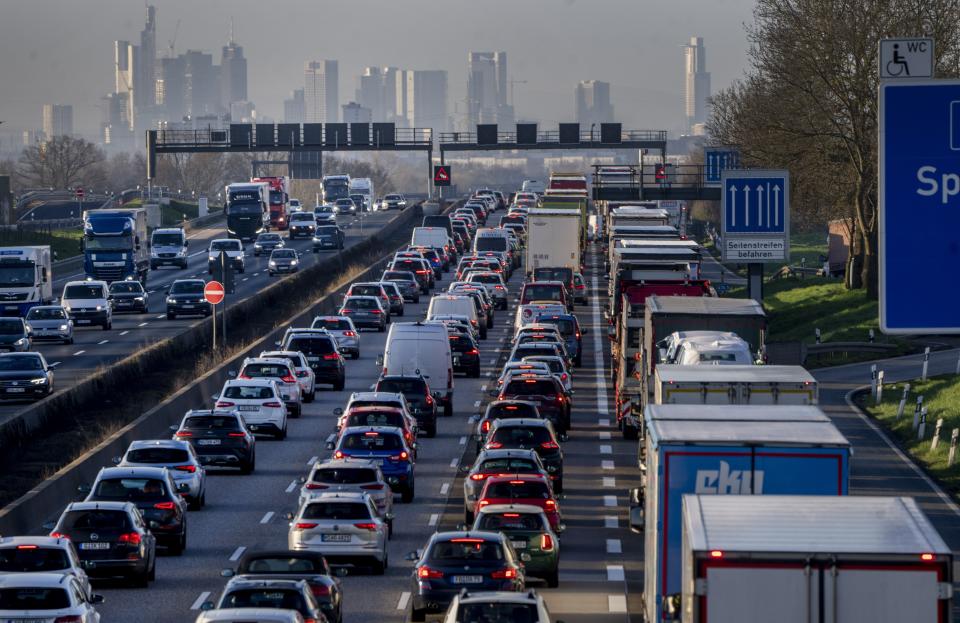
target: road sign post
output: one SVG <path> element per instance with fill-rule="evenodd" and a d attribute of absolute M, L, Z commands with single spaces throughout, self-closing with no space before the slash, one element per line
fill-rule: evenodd
<path fill-rule="evenodd" d="M 222 283 L 215 281 L 209 281 L 204 288 L 204 299 L 213 307 L 211 316 L 212 320 L 212 346 L 215 351 L 217 347 L 217 315 L 216 311 L 217 305 L 224 301 L 225 295 L 225 289 Z M 223 342 L 225 343 L 225 331 Z"/>
<path fill-rule="evenodd" d="M 433 174 L 434 186 L 438 187 L 451 186 L 451 169 L 450 165 L 444 164 L 439 165 L 434 165 L 433 170 Z"/>
<path fill-rule="evenodd" d="M 722 262 L 748 263 L 748 288 L 750 297 L 762 302 L 763 263 L 789 262 L 789 172 L 785 170 L 723 170 L 721 174 L 721 248 Z"/>

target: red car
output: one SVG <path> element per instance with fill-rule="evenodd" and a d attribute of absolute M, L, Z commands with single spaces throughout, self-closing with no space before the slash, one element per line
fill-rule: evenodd
<path fill-rule="evenodd" d="M 541 474 L 516 474 L 491 476 L 487 478 L 476 504 L 476 511 L 490 504 L 527 504 L 539 507 L 543 510 L 553 529 L 558 529 L 561 522 L 559 506 L 548 479 Z"/>

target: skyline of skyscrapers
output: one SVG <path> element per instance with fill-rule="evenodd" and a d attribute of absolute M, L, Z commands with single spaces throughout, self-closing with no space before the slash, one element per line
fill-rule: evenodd
<path fill-rule="evenodd" d="M 710 73 L 706 71 L 706 55 L 702 37 L 691 37 L 689 43 L 685 45 L 685 126 L 688 134 L 702 134 L 709 113 L 708 106 L 708 99 L 711 94 Z"/>
<path fill-rule="evenodd" d="M 334 60 L 323 60 L 305 62 L 304 77 L 304 84 L 305 122 L 309 123 L 324 122 L 337 122 L 339 118 L 339 92 L 338 61 Z"/>
<path fill-rule="evenodd" d="M 579 82 L 575 90 L 575 118 L 582 128 L 587 128 L 591 125 L 615 121 L 613 107 L 611 102 L 610 83 L 596 80 L 585 80 Z"/>
<path fill-rule="evenodd" d="M 466 125 L 468 130 L 477 124 L 497 123 L 505 126 L 514 124 L 514 111 L 507 99 L 507 89 L 508 81 L 506 52 L 468 52 L 467 95 L 467 108 Z"/>
<path fill-rule="evenodd" d="M 42 128 L 45 139 L 50 139 L 60 136 L 68 136 L 73 135 L 73 106 L 61 104 L 44 104 L 42 108 Z"/>

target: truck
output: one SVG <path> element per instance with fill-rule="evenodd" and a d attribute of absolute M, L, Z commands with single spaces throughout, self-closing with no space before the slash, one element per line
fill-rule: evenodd
<path fill-rule="evenodd" d="M 322 177 L 322 190 L 324 203 L 330 204 L 335 203 L 337 199 L 348 198 L 350 194 L 351 180 L 350 176 L 345 174 L 339 174 L 337 175 L 330 175 Z"/>
<path fill-rule="evenodd" d="M 372 211 L 376 198 L 373 182 L 371 178 L 351 178 L 349 188 L 349 194 L 351 198 L 355 198 L 355 195 L 360 195 L 362 200 L 362 204 L 358 204 L 358 208 L 362 211 Z"/>
<path fill-rule="evenodd" d="M 614 227 L 620 225 L 677 225 L 672 220 L 669 211 L 660 208 L 632 205 L 624 205 L 610 210 L 608 217 L 609 226 Z"/>
<path fill-rule="evenodd" d="M 525 267 L 529 273 L 539 267 L 570 267 L 576 272 L 580 272 L 581 262 L 581 215 L 577 210 L 561 209 L 533 208 L 528 211 Z"/>
<path fill-rule="evenodd" d="M 818 403 L 818 385 L 816 380 L 804 367 L 787 365 L 690 365 L 660 364 L 655 368 L 653 386 L 655 404 L 707 404 L 814 405 Z"/>
<path fill-rule="evenodd" d="M 622 282 L 656 279 L 654 273 L 665 271 L 675 272 L 679 270 L 687 278 L 698 279 L 701 273 L 702 257 L 699 245 L 693 240 L 662 238 L 652 239 L 618 239 L 608 248 L 607 269 L 610 278 L 608 282 L 609 295 L 622 290 Z M 677 275 L 664 275 L 664 278 L 675 278 Z"/>
<path fill-rule="evenodd" d="M 244 240 L 255 240 L 259 233 L 269 231 L 270 224 L 268 202 L 270 189 L 269 184 L 262 183 L 236 183 L 226 186 L 225 193 L 227 200 L 225 208 L 227 223 L 227 230 L 229 237 Z"/>
<path fill-rule="evenodd" d="M 148 245 L 148 235 L 147 214 L 145 208 L 128 208 L 124 209 L 100 209 L 83 211 L 83 235 L 81 239 L 81 249 L 84 255 L 83 259 L 84 271 L 87 277 L 93 280 L 101 280 L 109 283 L 121 280 L 137 280 L 146 285 L 150 264 Z"/>
<path fill-rule="evenodd" d="M 53 299 L 52 280 L 51 250 L 49 246 L 23 246 L 19 247 L 0 247 L 0 316 L 25 316 L 31 307 L 49 304 Z"/>
<path fill-rule="evenodd" d="M 184 228 L 160 228 L 152 230 L 150 241 L 150 269 L 154 270 L 163 265 L 172 265 L 185 270 L 188 265 L 188 255 L 187 251 L 188 243 Z"/>
<path fill-rule="evenodd" d="M 844 496 L 848 494 L 851 444 L 818 408 L 766 407 L 745 412 L 742 406 L 691 407 L 684 405 L 658 405 L 648 407 L 645 413 L 645 426 L 649 434 L 644 439 L 645 487 L 631 492 L 637 512 L 631 509 L 630 528 L 644 534 L 644 612 L 646 621 L 659 623 L 665 619 L 664 598 L 680 592 L 682 568 L 682 499 L 685 494 L 750 497 L 770 494 L 803 496 L 816 495 Z"/>
<path fill-rule="evenodd" d="M 253 183 L 266 183 L 269 187 L 269 217 L 270 227 L 280 230 L 286 230 L 288 226 L 289 215 L 291 211 L 289 197 L 289 178 L 285 176 L 270 176 L 266 177 L 255 177 L 250 180 Z"/>
<path fill-rule="evenodd" d="M 804 496 L 778 495 L 746 496 L 735 499 L 729 496 L 685 495 L 682 501 L 681 585 L 669 601 L 686 623 L 709 623 L 840 623 L 850 621 L 868 621 L 872 623 L 938 623 L 950 621 L 953 590 L 953 553 L 913 498 L 893 496 Z"/>
<path fill-rule="evenodd" d="M 585 246 L 586 242 L 586 233 L 588 229 L 589 221 L 589 199 L 585 190 L 564 190 L 548 189 L 541 198 L 539 207 L 543 209 L 562 209 L 577 210 L 581 218 L 581 238 L 580 242 L 581 246 Z"/>

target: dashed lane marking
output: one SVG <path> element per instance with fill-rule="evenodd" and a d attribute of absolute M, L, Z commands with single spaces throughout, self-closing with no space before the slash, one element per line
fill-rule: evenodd
<path fill-rule="evenodd" d="M 449 491 L 450 485 L 449 483 L 445 483 L 441 486 L 440 491 L 440 495 L 444 495 L 443 496 L 447 495 Z"/>
<path fill-rule="evenodd" d="M 397 610 L 406 610 L 408 604 L 412 594 L 408 591 L 403 591 L 401 594 L 396 607 Z"/>
<path fill-rule="evenodd" d="M 139 324 L 138 327 L 143 327 L 148 325 L 150 323 L 146 322 L 143 322 Z"/>
<path fill-rule="evenodd" d="M 603 460 L 602 462 L 601 460 L 601 465 L 602 469 L 607 470 L 611 470 L 615 469 L 614 461 L 610 460 Z"/>
<path fill-rule="evenodd" d="M 316 456 L 312 456 L 309 460 L 308 458 L 307 464 L 308 466 L 312 466 L 318 459 L 320 457 Z"/>
<path fill-rule="evenodd" d="M 604 495 L 604 507 L 617 507 L 617 497 L 614 495 Z"/>
<path fill-rule="evenodd" d="M 286 493 L 291 493 L 297 488 L 298 482 L 297 480 L 293 480 L 288 486 L 285 490 Z"/>
<path fill-rule="evenodd" d="M 436 526 L 439 520 L 439 514 L 433 513 L 435 514 L 431 514 L 428 521 L 428 525 L 432 527 Z"/>
<path fill-rule="evenodd" d="M 611 433 L 608 431 L 600 431 L 599 434 L 599 439 L 602 440 L 610 440 L 611 438 Z"/>
<path fill-rule="evenodd" d="M 620 539 L 606 539 L 606 550 L 608 554 L 618 554 L 622 553 L 622 545 Z"/>
<path fill-rule="evenodd" d="M 603 444 L 604 445 L 600 445 L 600 454 L 602 454 L 607 455 L 612 454 L 612 447 L 611 445 Z"/>
<path fill-rule="evenodd" d="M 626 595 L 608 595 L 608 609 L 610 613 L 628 613 Z"/>
<path fill-rule="evenodd" d="M 263 517 L 260 521 L 260 524 L 265 524 L 269 523 L 275 514 L 273 511 L 268 511 Z"/>
<path fill-rule="evenodd" d="M 604 517 L 604 527 L 610 529 L 618 529 L 618 519 L 616 516 L 608 515 Z"/>
<path fill-rule="evenodd" d="M 461 436 L 459 439 L 459 445 L 466 445 L 467 439 L 467 437 L 465 436 Z"/>
<path fill-rule="evenodd" d="M 612 582 L 619 581 L 624 581 L 625 577 L 624 572 L 624 567 L 621 565 L 606 565 L 607 580 Z"/>
<path fill-rule="evenodd" d="M 73 353 L 73 356 L 78 356 L 86 352 L 85 350 L 80 350 Z"/>
<path fill-rule="evenodd" d="M 229 558 L 230 561 L 237 561 L 242 556 L 246 549 L 246 546 L 238 546 L 233 553 Z"/>
<path fill-rule="evenodd" d="M 210 595 L 210 591 L 203 591 L 191 606 L 190 610 L 199 610 L 202 604 L 208 599 Z"/>
<path fill-rule="evenodd" d="M 602 484 L 603 488 L 616 488 L 616 479 L 613 477 L 602 477 Z"/>
<path fill-rule="evenodd" d="M 98 345 L 102 345 L 107 343 L 110 341 L 107 339 L 105 339 L 98 342 Z"/>
<path fill-rule="evenodd" d="M 129 330 L 125 330 L 121 332 L 118 334 L 121 336 L 123 336 L 129 333 Z"/>
<path fill-rule="evenodd" d="M 452 459 L 450 463 L 450 467 L 454 468 L 458 466 L 459 462 L 459 459 L 455 457 L 455 458 Z"/>

